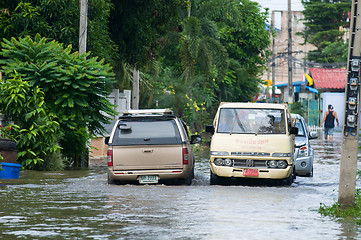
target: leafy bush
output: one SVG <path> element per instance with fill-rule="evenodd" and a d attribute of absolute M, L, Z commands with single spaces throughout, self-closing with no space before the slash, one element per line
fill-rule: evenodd
<path fill-rule="evenodd" d="M 60 148 L 58 142 L 60 136 L 59 131 L 59 126 L 58 122 L 54 121 L 51 116 L 46 113 L 46 108 L 44 100 L 44 92 L 38 87 L 31 89 L 29 82 L 21 80 L 19 76 L 15 74 L 13 78 L 2 82 L 0 93 L 0 111 L 5 114 L 11 117 L 14 123 L 6 127 L 1 128 L 2 136 L 12 138 L 17 144 L 18 153 L 17 160 L 23 167 L 30 169 L 42 169 L 42 165 L 48 160 L 51 155 L 60 154 Z"/>
<path fill-rule="evenodd" d="M 79 56 L 78 52 L 71 52 L 71 45 L 63 49 L 63 45 L 55 41 L 49 41 L 37 34 L 33 40 L 29 36 L 24 38 L 6 40 L 1 44 L 2 48 L 0 54 L 1 58 L 0 63 L 7 79 L 15 68 L 21 77 L 23 82 L 27 82 L 29 85 L 22 88 L 29 87 L 26 91 L 36 91 L 38 95 L 42 90 L 45 104 L 42 105 L 44 113 L 44 117 L 49 117 L 59 123 L 59 141 L 62 148 L 62 154 L 73 162 L 75 166 L 79 166 L 80 160 L 86 156 L 88 151 L 87 144 L 91 136 L 96 133 L 101 133 L 105 130 L 103 124 L 109 122 L 111 116 L 115 114 L 113 107 L 106 98 L 110 93 L 114 75 L 112 72 L 111 66 L 94 58 L 87 59 L 90 53 L 86 53 Z M 12 111 L 6 113 L 12 118 L 14 114 L 24 114 L 24 110 L 19 106 Z M 9 84 L 5 88 L 12 88 Z M 12 120 L 17 124 L 20 122 Z M 45 122 L 48 120 L 42 118 Z M 28 154 L 34 154 L 29 151 Z"/>

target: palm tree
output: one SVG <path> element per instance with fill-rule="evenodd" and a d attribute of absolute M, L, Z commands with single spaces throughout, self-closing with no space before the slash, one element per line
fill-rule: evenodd
<path fill-rule="evenodd" d="M 185 19 L 182 24 L 183 30 L 181 33 L 181 59 L 185 84 L 195 75 L 196 71 L 205 76 L 208 81 L 213 70 L 216 69 L 219 77 L 225 77 L 225 72 L 228 67 L 228 55 L 225 48 L 220 42 L 219 32 L 216 23 L 210 20 L 205 17 L 199 18 L 195 16 L 190 16 Z"/>

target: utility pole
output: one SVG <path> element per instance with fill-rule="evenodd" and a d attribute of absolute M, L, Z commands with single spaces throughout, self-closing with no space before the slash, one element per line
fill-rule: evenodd
<path fill-rule="evenodd" d="M 288 0 L 288 85 L 289 91 L 288 102 L 291 103 L 293 102 L 293 89 L 292 70 L 292 17 L 291 4 L 291 0 Z"/>
<path fill-rule="evenodd" d="M 80 17 L 79 36 L 79 55 L 80 55 L 85 52 L 86 52 L 87 34 L 87 25 L 88 5 L 88 0 L 79 0 L 80 2 Z M 88 154 L 83 153 L 80 157 L 80 164 L 81 168 L 88 167 L 89 158 Z"/>
<path fill-rule="evenodd" d="M 87 24 L 88 6 L 88 0 L 80 0 L 80 18 L 79 37 L 79 53 L 80 55 L 85 52 L 86 52 L 87 34 Z"/>
<path fill-rule="evenodd" d="M 132 105 L 132 109 L 134 110 L 138 110 L 139 108 L 139 69 L 138 71 L 135 67 L 133 70 L 133 88 Z"/>
<path fill-rule="evenodd" d="M 358 145 L 358 143 L 360 104 L 360 70 L 361 48 L 361 6 L 358 5 L 358 0 L 352 0 L 351 17 L 350 34 L 347 66 L 347 83 L 345 87 L 345 114 L 344 116 L 345 122 L 343 126 L 343 138 L 341 155 L 339 189 L 338 203 L 342 205 L 343 209 L 355 204 L 356 178 Z"/>
<path fill-rule="evenodd" d="M 273 35 L 272 40 L 272 94 L 271 98 L 272 102 L 274 101 L 275 93 L 275 38 Z M 273 32 L 275 29 L 275 11 L 272 11 L 271 20 L 271 26 Z"/>

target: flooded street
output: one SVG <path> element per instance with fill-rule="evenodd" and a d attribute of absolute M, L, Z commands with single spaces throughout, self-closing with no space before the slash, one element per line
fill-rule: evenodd
<path fill-rule="evenodd" d="M 322 239 L 361 239 L 360 228 L 351 223 L 343 222 L 322 216 L 317 212 L 321 202 L 329 206 L 338 198 L 339 165 L 341 153 L 341 133 L 336 132 L 332 143 L 323 141 L 322 136 L 310 142 L 315 151 L 314 170 L 314 178 L 298 177 L 290 187 L 254 186 L 209 186 L 208 150 L 197 153 L 195 179 L 192 186 L 139 185 L 107 185 L 106 166 L 93 166 L 90 170 L 55 172 L 21 172 L 20 180 L 4 180 L 0 190 L 0 239 L 7 239 Z"/>

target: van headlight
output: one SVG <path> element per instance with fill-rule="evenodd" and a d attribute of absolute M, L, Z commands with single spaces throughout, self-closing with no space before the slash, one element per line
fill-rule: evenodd
<path fill-rule="evenodd" d="M 282 169 L 286 168 L 288 164 L 287 163 L 286 161 L 282 160 L 278 161 L 277 162 L 277 167 Z"/>
<path fill-rule="evenodd" d="M 224 159 L 218 158 L 216 158 L 213 163 L 217 166 L 223 166 L 224 164 Z"/>
<path fill-rule="evenodd" d="M 225 159 L 224 161 L 224 165 L 227 166 L 231 167 L 232 165 L 233 167 L 233 161 L 230 159 Z"/>
<path fill-rule="evenodd" d="M 287 168 L 288 164 L 287 161 L 283 160 L 268 160 L 267 163 L 266 162 L 268 168 L 276 168 L 283 169 Z"/>
<path fill-rule="evenodd" d="M 212 162 L 217 166 L 221 166 L 232 167 L 233 165 L 233 160 L 231 159 L 227 159 L 217 158 Z"/>
<path fill-rule="evenodd" d="M 277 166 L 277 161 L 275 160 L 271 160 L 267 161 L 267 166 L 271 168 L 276 168 Z"/>
<path fill-rule="evenodd" d="M 274 153 L 273 152 L 272 157 L 290 157 L 291 155 L 291 153 Z"/>
<path fill-rule="evenodd" d="M 210 151 L 210 155 L 221 156 L 227 156 L 230 154 L 228 152 L 220 151 Z"/>

